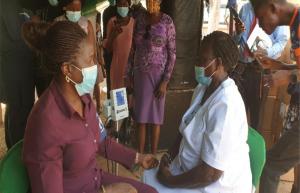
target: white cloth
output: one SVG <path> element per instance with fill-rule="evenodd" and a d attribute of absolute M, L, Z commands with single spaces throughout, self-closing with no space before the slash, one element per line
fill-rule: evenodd
<path fill-rule="evenodd" d="M 178 175 L 188 171 L 198 165 L 203 161 L 212 167 L 217 169 L 223 171 L 222 176 L 215 182 L 203 188 L 187 189 L 170 189 L 161 185 L 156 179 L 156 172 L 152 170 L 144 172 L 144 182 L 156 188 L 161 193 L 175 192 L 194 193 L 251 193 L 252 187 L 252 180 L 249 156 L 249 148 L 247 143 L 248 127 L 245 109 L 243 101 L 237 87 L 232 79 L 228 78 L 219 87 L 206 101 L 201 107 L 200 103 L 207 87 L 199 85 L 195 90 L 191 106 L 184 115 L 179 129 L 183 137 L 180 146 L 179 153 L 171 165 L 170 168 L 173 175 Z"/>

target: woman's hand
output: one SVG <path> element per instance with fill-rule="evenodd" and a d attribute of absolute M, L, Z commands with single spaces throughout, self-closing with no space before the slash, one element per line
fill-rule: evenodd
<path fill-rule="evenodd" d="M 237 34 L 241 34 L 242 32 L 246 31 L 246 29 L 244 23 L 240 22 L 239 20 L 235 20 L 235 26 Z"/>
<path fill-rule="evenodd" d="M 138 193 L 136 189 L 131 185 L 126 183 L 115 183 L 104 187 L 105 193 L 125 193 L 123 192 L 130 193 Z M 100 192 L 103 193 L 103 191 Z"/>
<path fill-rule="evenodd" d="M 158 166 L 159 162 L 153 155 L 147 154 L 139 154 L 137 155 L 138 157 L 138 164 L 139 164 L 145 169 L 150 169 L 154 168 Z"/>
<path fill-rule="evenodd" d="M 168 82 L 164 80 L 164 81 L 161 82 L 158 87 L 155 91 L 155 97 L 159 99 L 165 96 L 166 95 Z"/>
<path fill-rule="evenodd" d="M 112 29 L 111 36 L 112 39 L 115 39 L 118 35 L 122 33 L 123 30 L 122 29 L 120 24 L 116 24 Z"/>
<path fill-rule="evenodd" d="M 169 186 L 170 179 L 172 176 L 172 175 L 169 169 L 169 160 L 167 155 L 165 153 L 161 159 L 159 169 L 157 175 L 157 179 L 158 177 L 159 182 L 166 186 Z"/>

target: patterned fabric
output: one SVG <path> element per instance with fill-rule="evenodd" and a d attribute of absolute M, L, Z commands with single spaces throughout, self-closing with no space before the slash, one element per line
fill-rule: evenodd
<path fill-rule="evenodd" d="M 290 83 L 288 87 L 288 92 L 291 96 L 291 99 L 288 111 L 285 119 L 284 126 L 284 131 L 291 130 L 289 129 L 295 128 L 299 128 L 300 120 L 300 82 L 294 84 Z"/>
<path fill-rule="evenodd" d="M 164 79 L 169 80 L 174 66 L 176 58 L 175 27 L 172 20 L 170 16 L 163 14 L 163 15 L 159 23 L 151 26 L 147 26 L 146 17 L 140 17 L 137 19 L 135 32 L 134 33 L 134 40 L 135 48 L 134 56 L 132 53 L 129 63 L 128 73 L 132 73 L 133 69 L 142 71 L 147 72 L 154 70 L 164 72 Z"/>

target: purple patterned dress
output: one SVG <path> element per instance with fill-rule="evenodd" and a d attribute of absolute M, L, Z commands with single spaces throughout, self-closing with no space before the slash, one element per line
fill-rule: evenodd
<path fill-rule="evenodd" d="M 128 76 L 133 75 L 134 79 L 134 118 L 136 122 L 141 123 L 157 124 L 159 125 L 163 124 L 164 116 L 165 97 L 157 99 L 154 94 L 155 90 L 159 85 L 162 80 L 169 80 L 171 76 L 176 59 L 175 27 L 170 16 L 163 14 L 159 22 L 147 28 L 146 19 L 146 15 L 144 14 L 137 18 L 133 41 L 134 45 L 134 49 L 129 60 L 128 71 Z"/>

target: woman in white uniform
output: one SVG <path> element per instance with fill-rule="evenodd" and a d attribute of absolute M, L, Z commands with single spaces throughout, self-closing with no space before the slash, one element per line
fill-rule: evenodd
<path fill-rule="evenodd" d="M 164 155 L 161 160 L 159 168 L 155 170 L 146 171 L 144 174 L 144 182 L 156 188 L 158 192 L 163 193 L 226 193 L 250 193 L 252 186 L 252 180 L 249 157 L 249 149 L 247 142 L 248 127 L 245 109 L 242 98 L 234 81 L 231 77 L 237 64 L 238 58 L 238 50 L 235 44 L 229 35 L 222 32 L 217 31 L 205 37 L 201 44 L 200 61 L 195 67 L 196 79 L 199 83 L 195 90 L 191 105 L 183 117 L 179 130 L 180 134 L 168 154 Z"/>

